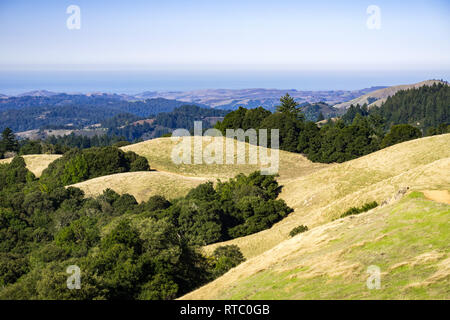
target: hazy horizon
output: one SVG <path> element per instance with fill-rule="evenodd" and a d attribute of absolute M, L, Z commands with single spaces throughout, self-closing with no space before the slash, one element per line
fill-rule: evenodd
<path fill-rule="evenodd" d="M 94 69 L 101 65 L 124 66 L 145 65 L 152 69 L 159 68 L 202 70 L 212 70 L 219 65 L 221 70 L 275 69 L 282 64 L 284 70 L 450 70 L 450 42 L 448 37 L 450 2 L 441 0 L 419 1 L 379 0 L 375 2 L 346 0 L 337 2 L 329 0 L 308 1 L 288 0 L 271 1 L 265 0 L 230 0 L 226 2 L 195 0 L 189 2 L 180 0 L 152 1 L 137 0 L 124 2 L 109 1 L 65 0 L 57 1 L 43 0 L 36 3 L 23 0 L 3 0 L 0 4 L 0 35 L 2 39 L 2 49 L 0 53 L 0 70 L 10 69 L 14 66 L 22 66 L 27 70 L 32 70 L 38 66 L 51 71 L 52 66 L 89 65 Z M 79 24 L 74 28 L 73 11 L 74 4 L 78 11 Z"/>
<path fill-rule="evenodd" d="M 190 91 L 208 89 L 270 89 L 307 91 L 358 90 L 372 87 L 405 84 L 409 84 L 432 79 L 439 79 L 448 80 L 450 72 L 435 71 L 405 72 L 394 71 L 390 72 L 382 71 L 378 72 L 356 71 L 349 72 L 329 71 L 312 72 L 278 71 L 215 71 L 172 71 L 168 72 L 160 71 L 22 71 L 2 71 L 0 75 L 0 94 L 15 95 L 36 90 L 46 90 L 55 92 L 76 93 L 101 92 L 108 93 L 136 94 L 146 91 Z"/>
<path fill-rule="evenodd" d="M 203 89 L 229 89 L 262 88 L 308 90 L 355 90 L 376 86 L 387 86 L 413 83 L 425 80 L 450 78 L 449 2 L 440 0 L 420 1 L 379 0 L 375 2 L 318 0 L 314 2 L 294 0 L 230 0 L 225 2 L 196 0 L 187 2 L 178 0 L 156 1 L 133 0 L 125 2 L 111 1 L 64 0 L 58 1 L 43 0 L 36 3 L 24 0 L 2 0 L 0 4 L 0 35 L 2 42 L 0 53 L 0 93 L 11 95 L 33 90 L 45 90 L 61 92 L 103 92 L 133 94 L 144 91 L 187 91 Z"/>

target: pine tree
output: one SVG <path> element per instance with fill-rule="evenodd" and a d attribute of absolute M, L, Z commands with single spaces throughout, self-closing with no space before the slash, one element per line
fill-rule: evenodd
<path fill-rule="evenodd" d="M 2 139 L 0 143 L 0 153 L 8 152 L 10 151 L 17 152 L 19 148 L 18 147 L 18 142 L 13 132 L 10 128 L 6 128 L 2 133 Z"/>
<path fill-rule="evenodd" d="M 301 121 L 304 117 L 303 113 L 301 112 L 301 108 L 298 108 L 299 103 L 297 103 L 287 92 L 286 95 L 280 98 L 281 105 L 278 105 L 276 108 L 277 111 L 281 113 L 289 114 L 294 116 Z"/>

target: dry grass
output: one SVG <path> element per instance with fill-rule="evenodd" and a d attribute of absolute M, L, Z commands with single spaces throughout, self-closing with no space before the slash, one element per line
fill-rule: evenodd
<path fill-rule="evenodd" d="M 450 192 L 447 190 L 425 190 L 423 192 L 426 198 L 431 200 L 443 203 L 450 204 Z"/>
<path fill-rule="evenodd" d="M 339 216 L 347 209 L 354 206 L 358 207 L 368 202 L 376 201 L 380 203 L 393 197 L 400 189 L 408 187 L 412 190 L 419 190 L 434 189 L 441 190 L 450 188 L 450 134 L 429 137 L 402 143 L 355 160 L 325 168 L 312 174 L 298 178 L 285 184 L 280 197 L 296 211 L 269 229 L 255 234 L 206 247 L 207 251 L 212 250 L 217 246 L 225 244 L 235 244 L 239 246 L 246 257 L 255 257 L 289 238 L 289 232 L 298 225 L 307 225 L 310 229 L 331 221 Z"/>
<path fill-rule="evenodd" d="M 150 172 L 135 172 L 115 174 L 91 179 L 71 186 L 82 189 L 87 196 L 95 196 L 100 194 L 105 190 L 109 188 L 121 194 L 127 193 L 133 195 L 138 202 L 146 201 L 150 196 L 157 195 L 161 195 L 169 199 L 180 197 L 186 195 L 189 190 L 208 180 L 204 178 L 192 178 L 170 173 L 152 171 Z"/>
<path fill-rule="evenodd" d="M 47 168 L 50 163 L 61 157 L 61 155 L 47 154 L 41 154 L 37 155 L 26 155 L 22 156 L 24 159 L 28 169 L 35 174 L 36 177 L 40 177 L 43 171 Z M 6 159 L 0 160 L 0 164 L 3 163 L 10 163 L 12 160 L 12 158 L 8 158 L 10 159 Z"/>
<path fill-rule="evenodd" d="M 173 149 L 178 142 L 171 141 L 171 138 L 159 138 L 123 147 L 122 150 L 127 151 L 133 151 L 138 154 L 147 158 L 152 168 L 159 171 L 170 172 L 190 176 L 210 178 L 220 178 L 224 179 L 233 177 L 239 173 L 243 173 L 247 174 L 265 167 L 260 164 L 248 164 L 249 144 L 241 142 L 235 141 L 235 145 L 245 145 L 247 164 L 225 164 L 226 155 L 225 146 L 225 141 L 230 141 L 229 139 L 222 137 L 212 142 L 203 137 L 203 144 L 204 148 L 209 145 L 219 144 L 223 145 L 223 164 L 182 164 L 178 165 L 173 162 L 171 156 Z M 330 165 L 313 163 L 302 155 L 283 151 L 280 151 L 279 157 L 280 159 L 279 176 L 279 180 L 285 182 L 317 171 Z M 258 147 L 258 152 L 266 151 L 266 148 Z"/>
<path fill-rule="evenodd" d="M 186 295 L 181 299 L 425 299 L 434 298 L 441 299 L 450 299 L 448 287 L 450 278 L 450 270 L 448 266 L 449 256 L 450 231 L 448 221 L 450 206 L 427 200 L 416 192 L 398 202 L 355 216 L 346 217 L 317 227 L 286 241 L 231 270 L 223 276 L 199 289 Z M 381 270 L 381 290 L 368 290 L 366 286 L 367 267 L 371 265 L 378 265 Z"/>

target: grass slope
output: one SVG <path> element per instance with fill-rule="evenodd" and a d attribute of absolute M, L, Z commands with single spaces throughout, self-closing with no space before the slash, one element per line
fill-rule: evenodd
<path fill-rule="evenodd" d="M 186 177 L 175 174 L 152 171 L 150 172 L 134 172 L 115 174 L 96 178 L 72 185 L 83 190 L 87 196 L 95 196 L 101 194 L 104 190 L 108 188 L 112 189 L 120 194 L 127 193 L 133 195 L 138 202 L 146 201 L 150 196 L 157 195 L 161 195 L 169 199 L 180 197 L 186 195 L 188 191 L 198 185 L 207 181 L 207 179 Z"/>
<path fill-rule="evenodd" d="M 355 216 L 351 216 L 322 225 L 284 242 L 260 255 L 240 265 L 215 281 L 183 297 L 185 299 L 434 299 L 450 299 L 450 227 L 449 223 L 450 205 L 427 200 L 422 193 L 413 192 L 398 202 Z M 368 277 L 367 268 L 372 265 L 378 266 L 381 271 L 381 288 L 369 290 L 366 285 Z"/>
<path fill-rule="evenodd" d="M 203 137 L 203 147 L 216 143 L 222 143 L 224 152 L 223 164 L 182 164 L 178 165 L 173 162 L 171 158 L 172 151 L 174 147 L 178 142 L 170 140 L 172 138 L 162 138 L 154 139 L 131 145 L 120 148 L 124 151 L 132 151 L 147 158 L 151 167 L 159 171 L 171 172 L 188 176 L 211 178 L 220 178 L 224 179 L 233 177 L 240 173 L 248 174 L 261 168 L 259 161 L 257 165 L 248 164 L 248 160 L 245 164 L 225 164 L 225 142 L 228 138 L 217 138 L 221 140 L 211 142 L 207 140 L 208 138 Z M 288 181 L 298 177 L 312 173 L 330 165 L 313 163 L 302 155 L 283 151 L 280 150 L 279 155 L 280 162 L 279 175 L 279 181 Z M 246 156 L 248 159 L 249 144 L 235 141 L 235 143 L 240 145 L 244 144 L 246 152 Z M 258 146 L 258 152 L 266 149 Z"/>
<path fill-rule="evenodd" d="M 307 225 L 310 229 L 331 221 L 339 216 L 347 209 L 354 206 L 358 207 L 368 202 L 376 201 L 380 203 L 395 197 L 397 192 L 407 187 L 411 190 L 443 190 L 450 189 L 450 134 L 446 134 L 414 140 L 399 144 L 354 160 L 328 167 L 309 175 L 298 178 L 285 184 L 280 198 L 285 200 L 288 205 L 294 208 L 294 212 L 271 228 L 255 234 L 206 247 L 207 251 L 213 250 L 217 245 L 235 244 L 240 247 L 244 255 L 248 258 L 256 256 L 275 246 L 281 242 L 289 238 L 289 232 L 300 224 Z"/>
<path fill-rule="evenodd" d="M 26 155 L 22 156 L 24 159 L 27 167 L 30 171 L 34 173 L 36 177 L 40 177 L 43 171 L 47 168 L 50 163 L 61 157 L 61 155 L 47 154 L 39 154 L 37 155 Z M 7 158 L 9 159 L 4 159 L 0 160 L 0 164 L 3 163 L 9 163 L 11 162 L 13 158 Z"/>

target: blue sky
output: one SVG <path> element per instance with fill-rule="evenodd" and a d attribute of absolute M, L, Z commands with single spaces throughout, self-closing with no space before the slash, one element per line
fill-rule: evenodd
<path fill-rule="evenodd" d="M 0 0 L 0 69 L 59 69 L 84 68 L 88 70 L 129 69 L 140 68 L 181 70 L 186 69 L 293 70 L 450 70 L 450 2 L 437 0 L 419 1 L 334 1 L 254 0 L 200 1 L 195 0 L 133 1 L 56 0 L 49 1 Z M 66 10 L 69 5 L 78 5 L 81 10 L 81 30 L 69 30 L 66 26 L 67 15 Z M 381 30 L 369 30 L 366 25 L 367 16 L 366 10 L 369 5 L 377 5 L 381 10 Z"/>

